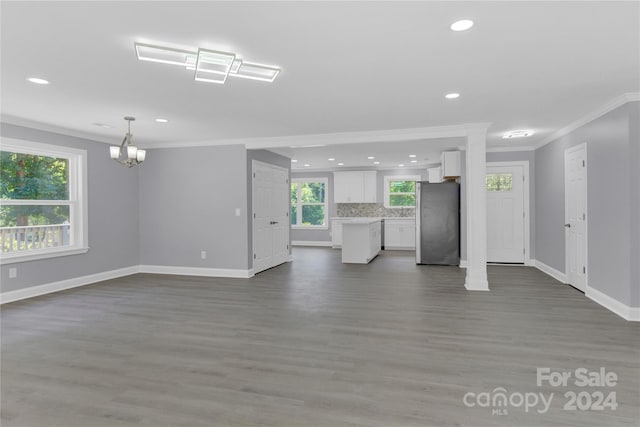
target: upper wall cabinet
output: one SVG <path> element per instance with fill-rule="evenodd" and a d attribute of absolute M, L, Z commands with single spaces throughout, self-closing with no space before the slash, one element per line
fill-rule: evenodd
<path fill-rule="evenodd" d="M 450 178 L 455 178 L 461 176 L 461 155 L 460 151 L 446 151 L 441 153 L 441 171 L 443 179 Z"/>
<path fill-rule="evenodd" d="M 344 172 L 334 172 L 334 203 L 377 203 L 377 175 L 376 171 L 346 171 Z"/>

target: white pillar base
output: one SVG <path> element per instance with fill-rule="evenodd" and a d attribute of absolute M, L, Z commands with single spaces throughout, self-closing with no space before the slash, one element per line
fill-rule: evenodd
<path fill-rule="evenodd" d="M 471 291 L 489 291 L 488 281 L 486 280 L 470 280 L 468 278 L 464 285 L 466 290 Z"/>

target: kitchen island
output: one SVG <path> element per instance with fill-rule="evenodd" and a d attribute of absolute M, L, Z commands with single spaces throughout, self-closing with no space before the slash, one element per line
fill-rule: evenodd
<path fill-rule="evenodd" d="M 358 218 L 342 222 L 342 263 L 352 263 L 367 264 L 381 251 L 381 218 Z"/>

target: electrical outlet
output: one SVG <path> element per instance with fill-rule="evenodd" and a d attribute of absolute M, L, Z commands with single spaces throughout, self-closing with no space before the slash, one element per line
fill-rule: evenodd
<path fill-rule="evenodd" d="M 17 268 L 10 268 L 9 271 L 9 278 L 16 278 L 17 276 Z"/>
<path fill-rule="evenodd" d="M 207 252 L 205 251 L 201 251 L 201 259 L 204 259 L 202 260 L 206 259 L 207 255 Z"/>
<path fill-rule="evenodd" d="M 235 211 L 235 216 L 240 216 L 241 214 L 241 210 L 240 208 L 236 208 Z"/>

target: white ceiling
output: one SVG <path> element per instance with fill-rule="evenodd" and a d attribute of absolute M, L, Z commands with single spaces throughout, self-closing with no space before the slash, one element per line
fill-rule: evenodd
<path fill-rule="evenodd" d="M 177 146 L 196 142 L 221 143 L 306 138 L 311 135 L 390 131 L 485 122 L 490 124 L 488 142 L 489 147 L 534 146 L 559 129 L 624 93 L 640 91 L 640 6 L 638 2 L 452 2 L 55 2 L 1 2 L 1 79 L 3 119 L 119 144 L 126 129 L 123 115 L 136 115 L 132 131 L 141 147 Z M 229 78 L 225 85 L 197 82 L 182 68 L 137 61 L 133 46 L 134 40 L 233 51 L 246 60 L 280 66 L 282 71 L 274 83 Z M 501 133 L 516 129 L 532 129 L 536 135 L 526 139 L 504 141 Z M 453 33 L 448 26 L 459 18 L 471 18 L 477 24 L 467 32 Z M 317 151 L 319 156 L 348 157 L 366 146 Z M 422 141 L 421 158 L 437 152 L 440 142 Z M 391 151 L 400 156 L 418 149 L 397 141 Z M 25 81 L 32 76 L 47 78 L 52 84 L 43 87 Z M 461 92 L 458 100 L 444 99 L 447 92 Z M 171 120 L 166 125 L 153 122 L 159 116 Z M 112 129 L 99 128 L 92 123 L 111 124 Z"/>

